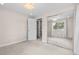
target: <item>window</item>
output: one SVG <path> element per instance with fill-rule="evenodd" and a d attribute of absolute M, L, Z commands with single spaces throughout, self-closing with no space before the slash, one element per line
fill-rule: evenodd
<path fill-rule="evenodd" d="M 64 22 L 63 21 L 61 22 L 54 22 L 53 24 L 53 28 L 54 30 L 59 29 L 64 29 Z"/>

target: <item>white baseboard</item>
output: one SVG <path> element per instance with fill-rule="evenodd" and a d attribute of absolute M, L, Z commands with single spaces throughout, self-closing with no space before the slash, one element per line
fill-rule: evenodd
<path fill-rule="evenodd" d="M 2 47 L 14 44 L 24 41 L 27 41 L 25 40 L 22 40 L 18 41 L 8 43 L 2 44 L 1 43 L 0 47 Z"/>

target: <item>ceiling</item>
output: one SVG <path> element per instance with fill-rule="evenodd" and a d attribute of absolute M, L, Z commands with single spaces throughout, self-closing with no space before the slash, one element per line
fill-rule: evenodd
<path fill-rule="evenodd" d="M 34 9 L 32 11 L 27 9 L 27 8 L 24 7 L 24 4 L 26 3 L 5 3 L 4 5 L 0 5 L 1 6 L 5 7 L 14 11 L 24 14 L 28 16 L 34 17 L 38 17 L 43 16 L 52 12 L 52 13 L 58 11 L 56 12 L 63 10 L 68 9 L 66 8 L 74 7 L 74 4 L 70 3 L 33 3 L 34 7 Z"/>

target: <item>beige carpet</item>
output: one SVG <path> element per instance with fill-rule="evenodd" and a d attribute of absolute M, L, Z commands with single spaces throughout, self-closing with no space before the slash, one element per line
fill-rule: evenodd
<path fill-rule="evenodd" d="M 72 54 L 72 50 L 68 50 L 54 45 L 43 43 L 42 42 L 38 40 L 39 41 L 35 40 L 37 41 L 29 41 L 23 42 L 16 44 L 10 45 L 5 47 L 1 47 L 0 50 L 0 55 L 68 55 Z"/>

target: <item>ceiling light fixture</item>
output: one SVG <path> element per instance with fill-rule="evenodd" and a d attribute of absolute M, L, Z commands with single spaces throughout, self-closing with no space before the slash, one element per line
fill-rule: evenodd
<path fill-rule="evenodd" d="M 32 3 L 28 3 L 24 5 L 24 7 L 30 10 L 34 9 L 34 7 Z"/>

